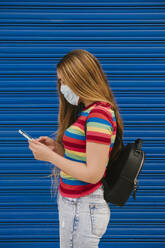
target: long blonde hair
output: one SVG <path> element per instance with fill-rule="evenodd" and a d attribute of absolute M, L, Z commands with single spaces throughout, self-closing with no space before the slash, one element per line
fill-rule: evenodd
<path fill-rule="evenodd" d="M 60 91 L 61 82 L 57 77 L 57 86 L 59 97 L 59 102 L 58 125 L 58 130 L 54 133 L 56 133 L 56 141 L 62 145 L 62 139 L 64 132 L 70 125 L 76 121 L 78 111 L 79 111 L 82 106 L 83 100 L 85 100 L 89 102 L 102 101 L 110 103 L 114 111 L 118 128 L 118 132 L 122 138 L 123 134 L 123 122 L 121 117 L 119 113 L 119 110 L 112 91 L 108 84 L 107 78 L 97 58 L 89 52 L 85 50 L 81 49 L 75 49 L 66 54 L 58 63 L 56 67 L 57 71 L 61 76 L 61 80 L 72 89 L 75 94 L 79 96 L 81 100 L 78 106 L 72 105 L 65 99 L 63 95 Z M 56 177 L 59 176 L 59 172 L 58 168 L 54 167 L 51 175 Z M 118 150 L 122 149 L 121 148 L 120 143 L 118 143 Z"/>

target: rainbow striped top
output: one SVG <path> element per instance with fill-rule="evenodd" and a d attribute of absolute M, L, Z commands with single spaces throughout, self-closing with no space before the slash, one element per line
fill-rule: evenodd
<path fill-rule="evenodd" d="M 113 145 L 115 141 L 116 133 L 116 120 L 114 112 L 111 107 L 109 103 L 101 101 L 96 101 L 83 108 L 76 121 L 70 126 L 65 130 L 63 137 L 64 153 L 64 157 L 73 161 L 80 162 L 86 165 L 86 142 L 95 142 L 103 144 L 108 144 L 110 148 L 109 153 L 109 157 L 111 152 Z M 62 196 L 67 197 L 71 197 L 76 198 L 88 195 L 98 189 L 102 184 L 101 180 L 95 184 L 90 183 L 78 180 L 65 173 L 61 169 L 60 174 L 60 181 L 59 190 Z M 85 122 L 86 124 L 86 137 L 85 134 Z"/>

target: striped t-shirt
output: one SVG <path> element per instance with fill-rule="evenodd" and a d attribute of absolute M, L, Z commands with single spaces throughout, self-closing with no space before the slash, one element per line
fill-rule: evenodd
<path fill-rule="evenodd" d="M 114 112 L 111 107 L 109 103 L 101 101 L 97 101 L 83 108 L 76 121 L 70 126 L 65 130 L 63 137 L 64 153 L 64 157 L 73 161 L 80 162 L 86 165 L 86 142 L 94 142 L 109 145 L 110 148 L 109 153 L 109 157 L 111 152 L 113 145 L 115 141 L 116 133 L 116 120 Z M 71 197 L 76 198 L 88 195 L 98 189 L 102 184 L 101 180 L 95 184 L 90 183 L 78 180 L 65 173 L 61 169 L 60 174 L 60 181 L 59 190 L 62 196 L 67 197 Z M 86 124 L 86 137 L 85 134 L 85 122 Z"/>

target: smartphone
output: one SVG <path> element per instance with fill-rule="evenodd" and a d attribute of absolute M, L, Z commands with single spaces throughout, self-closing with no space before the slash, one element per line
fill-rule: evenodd
<path fill-rule="evenodd" d="M 23 132 L 20 128 L 18 132 L 21 134 L 26 138 L 31 141 L 34 139 L 24 131 Z"/>

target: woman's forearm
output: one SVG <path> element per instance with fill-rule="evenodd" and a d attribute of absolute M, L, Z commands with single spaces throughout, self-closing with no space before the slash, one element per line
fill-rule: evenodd
<path fill-rule="evenodd" d="M 52 151 L 50 154 L 49 158 L 49 162 L 53 164 L 60 169 L 65 173 L 70 175 L 72 177 L 78 180 L 80 180 L 85 182 L 92 183 L 92 178 L 89 172 L 89 170 L 86 164 L 78 162 L 77 162 L 67 159 L 60 155 L 55 152 Z"/>

